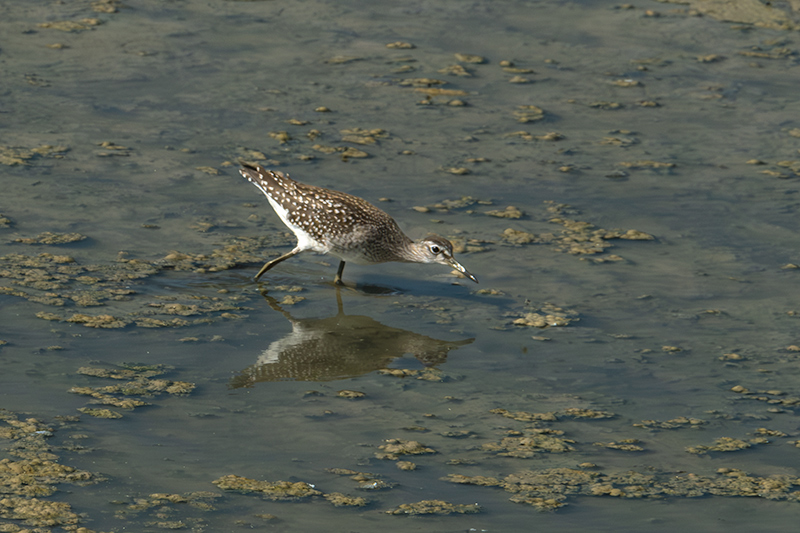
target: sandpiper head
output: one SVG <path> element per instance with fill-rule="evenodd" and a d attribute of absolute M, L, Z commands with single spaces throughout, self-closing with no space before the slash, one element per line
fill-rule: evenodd
<path fill-rule="evenodd" d="M 453 257 L 453 247 L 450 241 L 440 236 L 434 234 L 430 234 L 416 242 L 417 255 L 422 263 L 437 263 L 449 266 L 463 274 L 471 280 L 478 284 L 477 278 L 473 275 Z"/>

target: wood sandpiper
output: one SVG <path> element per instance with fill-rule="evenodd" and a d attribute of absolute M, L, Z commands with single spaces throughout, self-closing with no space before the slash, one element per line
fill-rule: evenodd
<path fill-rule="evenodd" d="M 266 263 L 255 276 L 256 281 L 267 271 L 279 263 L 301 252 L 309 250 L 321 253 L 329 253 L 341 259 L 334 282 L 340 284 L 345 263 L 372 264 L 387 262 L 437 263 L 451 267 L 478 284 L 477 278 L 468 271 L 453 256 L 453 248 L 450 241 L 433 233 L 415 242 L 405 235 L 394 220 L 386 213 L 361 198 L 345 193 L 304 184 L 293 180 L 287 175 L 266 169 L 262 166 L 242 162 L 240 173 L 265 194 L 270 204 L 286 226 L 294 233 L 298 241 L 294 249 L 287 253 Z"/>

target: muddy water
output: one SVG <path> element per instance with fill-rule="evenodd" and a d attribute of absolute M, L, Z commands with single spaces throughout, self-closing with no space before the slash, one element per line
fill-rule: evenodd
<path fill-rule="evenodd" d="M 6 435 L 3 457 L 15 462 L 39 457 L 88 472 L 90 484 L 72 484 L 57 476 L 21 486 L 49 483 L 58 490 L 39 499 L 70 505 L 53 523 L 9 500 L 0 522 L 56 527 L 76 521 L 94 531 L 155 531 L 163 528 L 370 531 L 520 530 L 532 524 L 566 531 L 793 530 L 799 516 L 797 486 L 798 238 L 797 36 L 736 13 L 720 17 L 703 2 L 691 6 L 657 3 L 407 2 L 379 10 L 370 2 L 7 2 L 3 7 L 0 198 L 0 317 L 1 402 L 6 425 L 34 417 L 39 423 Z M 292 242 L 266 202 L 235 170 L 239 159 L 260 162 L 307 182 L 350 192 L 381 205 L 415 238 L 431 230 L 454 239 L 460 260 L 482 281 L 477 287 L 435 266 L 389 264 L 379 267 L 348 265 L 342 291 L 331 286 L 337 260 L 310 255 L 292 258 L 252 284 L 261 262 L 289 250 Z M 322 493 L 365 498 L 337 508 L 320 495 L 287 501 L 212 484 L 230 475 L 262 481 L 306 482 Z M 85 394 L 132 381 L 140 390 L 105 389 L 108 397 L 141 399 L 151 405 L 126 410 Z M 392 516 L 384 512 L 430 500 L 444 515 Z M 4 478 L 4 493 L 26 499 L 18 479 Z M 398 443 L 421 453 L 379 458 Z M 93 418 L 86 407 L 120 413 L 117 419 Z M 171 394 L 174 381 L 195 384 L 188 394 Z"/>

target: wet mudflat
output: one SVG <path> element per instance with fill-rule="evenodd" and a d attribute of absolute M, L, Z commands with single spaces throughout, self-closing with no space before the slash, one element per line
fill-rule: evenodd
<path fill-rule="evenodd" d="M 0 523 L 4 531 L 230 531 L 519 530 L 534 523 L 549 531 L 793 530 L 800 515 L 798 337 L 798 227 L 797 16 L 756 2 L 476 2 L 413 2 L 378 10 L 369 2 L 86 2 L 9 2 L 1 8 L 3 100 L 0 104 L 0 395 Z M 292 258 L 252 283 L 260 264 L 291 249 L 294 240 L 260 193 L 237 174 L 238 161 L 257 162 L 305 182 L 357 194 L 389 212 L 413 238 L 432 230 L 453 240 L 457 258 L 482 281 L 476 286 L 439 266 L 394 264 L 377 267 L 347 265 L 344 289 L 331 285 L 338 259 L 308 254 Z"/>

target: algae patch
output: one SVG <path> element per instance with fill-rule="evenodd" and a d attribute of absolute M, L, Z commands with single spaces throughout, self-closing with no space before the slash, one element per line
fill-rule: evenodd
<path fill-rule="evenodd" d="M 703 425 L 705 425 L 707 422 L 701 419 L 685 417 L 679 417 L 665 421 L 653 420 L 644 420 L 639 423 L 634 423 L 633 426 L 648 429 L 670 429 L 689 428 L 696 429 Z"/>
<path fill-rule="evenodd" d="M 800 29 L 800 17 L 796 3 L 792 2 L 773 3 L 756 0 L 661 0 L 659 1 L 681 4 L 688 4 L 692 10 L 722 21 L 750 24 L 760 27 L 782 30 L 795 30 Z"/>
<path fill-rule="evenodd" d="M 56 485 L 66 483 L 77 485 L 86 485 L 99 482 L 103 479 L 93 473 L 62 464 L 53 452 L 56 448 L 46 442 L 55 434 L 55 429 L 34 418 L 21 419 L 15 414 L 0 408 L 0 420 L 5 423 L 0 428 L 0 442 L 7 441 L 8 445 L 3 446 L 7 454 L 13 457 L 0 460 L 0 491 L 5 495 L 0 501 L 0 519 L 19 521 L 24 525 L 43 528 L 57 527 L 72 528 L 80 522 L 80 516 L 74 512 L 68 503 L 40 499 L 56 492 Z M 18 531 L 23 529 L 14 528 L 7 531 Z"/>
<path fill-rule="evenodd" d="M 322 492 L 315 489 L 310 484 L 303 482 L 295 482 L 279 481 L 273 482 L 256 480 L 231 474 L 217 479 L 211 482 L 222 490 L 235 491 L 243 493 L 259 493 L 271 500 L 282 501 L 297 500 L 314 496 L 322 495 Z"/>
<path fill-rule="evenodd" d="M 533 309 L 522 317 L 513 320 L 512 324 L 518 326 L 534 327 L 542 329 L 549 327 L 564 327 L 575 321 L 580 320 L 577 317 L 577 312 L 570 310 L 566 310 L 549 303 L 544 303 L 541 308 Z"/>
<path fill-rule="evenodd" d="M 511 474 L 502 479 L 476 477 L 452 474 L 443 479 L 449 482 L 501 488 L 512 494 L 510 501 L 528 505 L 542 511 L 554 510 L 566 504 L 567 498 L 573 496 L 609 497 L 634 499 L 676 497 L 694 498 L 711 495 L 730 497 L 758 497 L 773 500 L 797 501 L 800 494 L 800 479 L 791 476 L 781 475 L 766 477 L 751 476 L 741 470 L 724 468 L 717 470 L 717 476 L 704 476 L 691 473 L 657 472 L 646 474 L 634 471 L 602 473 L 568 468 L 552 468 L 540 470 L 525 470 Z"/>
<path fill-rule="evenodd" d="M 97 387 L 84 386 L 80 387 L 72 387 L 68 392 L 93 398 L 91 402 L 123 409 L 132 410 L 138 407 L 146 406 L 151 404 L 138 398 L 134 398 L 130 396 L 153 397 L 163 393 L 175 395 L 187 395 L 195 388 L 195 384 L 187 382 L 153 378 L 174 369 L 165 365 L 144 365 L 132 363 L 123 363 L 117 368 L 80 367 L 76 373 L 93 377 L 120 380 L 130 380 L 122 384 Z M 108 409 L 100 409 L 89 407 L 83 407 L 78 410 L 88 415 L 101 418 L 122 418 L 121 413 Z"/>
<path fill-rule="evenodd" d="M 66 146 L 56 146 L 44 144 L 37 147 L 32 148 L 5 146 L 0 146 L 0 163 L 8 166 L 25 165 L 30 161 L 40 157 L 63 158 L 70 148 Z"/>
<path fill-rule="evenodd" d="M 362 507 L 368 504 L 367 498 L 350 496 L 339 492 L 324 493 L 308 483 L 302 482 L 274 481 L 257 480 L 236 475 L 229 474 L 211 482 L 222 490 L 239 492 L 245 494 L 253 493 L 261 495 L 267 499 L 274 501 L 300 501 L 315 497 L 321 497 L 336 507 Z"/>
<path fill-rule="evenodd" d="M 42 253 L 37 255 L 9 254 L 0 257 L 0 279 L 6 283 L 0 286 L 0 293 L 55 307 L 102 307 L 114 303 L 114 311 L 99 313 L 37 311 L 36 316 L 45 320 L 75 323 L 94 328 L 121 328 L 131 325 L 142 327 L 181 327 L 207 323 L 222 319 L 234 319 L 242 316 L 232 312 L 246 309 L 237 303 L 244 299 L 241 295 L 223 297 L 216 293 L 210 295 L 162 296 L 155 302 L 146 300 L 131 282 L 151 277 L 168 270 L 190 270 L 198 273 L 222 271 L 244 264 L 263 261 L 263 257 L 253 253 L 267 242 L 262 238 L 234 239 L 207 254 L 170 253 L 163 260 L 153 261 L 126 258 L 122 253 L 115 262 L 108 264 L 81 264 L 71 256 Z M 44 233 L 37 237 L 17 240 L 31 244 L 65 244 L 85 239 L 81 234 L 66 234 Z"/>
<path fill-rule="evenodd" d="M 40 23 L 37 26 L 41 28 L 54 29 L 66 32 L 79 32 L 94 28 L 102 23 L 102 21 L 96 18 L 84 18 L 77 21 L 68 20 Z"/>
<path fill-rule="evenodd" d="M 405 440 L 401 439 L 387 439 L 383 445 L 379 446 L 380 452 L 375 453 L 376 458 L 381 459 L 397 460 L 402 455 L 436 454 L 436 450 L 427 447 L 416 441 Z"/>
<path fill-rule="evenodd" d="M 558 430 L 542 429 L 535 428 L 524 432 L 511 432 L 512 436 L 503 437 L 498 443 L 487 443 L 482 446 L 483 451 L 494 452 L 501 456 L 521 458 L 531 458 L 540 453 L 563 453 L 575 451 L 573 445 L 576 441 L 561 437 L 562 432 Z"/>
<path fill-rule="evenodd" d="M 335 492 L 331 493 L 325 494 L 322 497 L 337 507 L 362 507 L 367 505 L 367 499 L 362 497 L 352 497 L 341 493 Z"/>
<path fill-rule="evenodd" d="M 478 513 L 482 510 L 480 506 L 476 504 L 454 504 L 440 500 L 424 500 L 414 503 L 402 504 L 393 509 L 386 511 L 386 514 L 395 515 L 440 515 L 463 514 L 469 514 Z"/>
<path fill-rule="evenodd" d="M 693 454 L 700 455 L 706 454 L 712 452 L 731 452 L 738 451 L 749 448 L 755 444 L 764 444 L 770 442 L 765 438 L 756 438 L 749 441 L 727 437 L 722 437 L 715 440 L 713 444 L 709 445 L 700 445 L 687 447 L 686 451 Z"/>
<path fill-rule="evenodd" d="M 62 233 L 44 232 L 35 237 L 29 238 L 22 238 L 14 239 L 13 242 L 25 244 L 32 244 L 55 245 L 67 244 L 81 241 L 86 239 L 87 237 L 78 233 Z"/>

